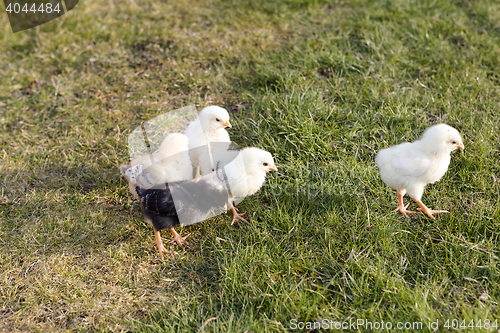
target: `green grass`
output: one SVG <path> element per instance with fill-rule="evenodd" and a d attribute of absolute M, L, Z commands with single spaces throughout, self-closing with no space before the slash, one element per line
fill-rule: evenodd
<path fill-rule="evenodd" d="M 429 323 L 439 320 L 441 332 L 446 319 L 500 319 L 499 253 L 500 212 L 499 115 L 500 87 L 500 3 L 487 1 L 310 1 L 108 1 L 83 1 L 66 16 L 31 30 L 12 34 L 6 15 L 1 15 L 0 51 L 0 331 L 187 332 L 290 332 L 290 321 L 352 320 L 423 322 L 426 332 Z M 118 166 L 128 158 L 127 136 L 141 122 L 189 104 L 204 106 L 214 104 L 233 109 L 231 138 L 241 146 L 256 146 L 272 152 L 280 172 L 271 174 L 262 190 L 239 205 L 253 221 L 230 228 L 228 214 L 180 230 L 181 234 L 191 233 L 192 246 L 181 252 L 171 242 L 166 245 L 181 255 L 160 262 L 154 246 L 152 228 L 147 226 L 125 183 L 119 179 Z M 464 138 L 465 153 L 454 153 L 449 170 L 441 181 L 427 187 L 422 200 L 432 208 L 451 210 L 434 221 L 421 215 L 409 219 L 391 211 L 397 206 L 396 193 L 381 182 L 373 158 L 380 149 L 419 137 L 426 127 L 443 121 L 458 129 Z M 484 292 L 488 300 L 478 300 Z"/>

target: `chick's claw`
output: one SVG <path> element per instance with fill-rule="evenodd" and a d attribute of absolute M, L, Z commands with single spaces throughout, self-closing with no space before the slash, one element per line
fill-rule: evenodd
<path fill-rule="evenodd" d="M 159 231 L 158 232 L 155 228 L 154 232 L 155 236 L 155 242 L 157 246 L 160 257 L 163 261 L 164 258 L 163 253 L 166 253 L 174 256 L 178 255 L 178 253 L 174 251 L 170 251 L 165 248 L 162 241 Z"/>
<path fill-rule="evenodd" d="M 163 245 L 161 245 L 158 247 L 158 251 L 161 259 L 163 260 L 164 258 L 163 253 L 167 253 L 168 255 L 177 256 L 178 256 L 178 253 L 174 251 L 167 250 Z"/>
<path fill-rule="evenodd" d="M 174 237 L 174 240 L 178 245 L 181 249 L 185 249 L 183 245 L 191 246 L 191 244 L 184 240 L 191 235 L 189 234 L 184 237 L 181 237 L 172 227 L 170 230 Z"/>
<path fill-rule="evenodd" d="M 432 219 L 435 219 L 433 215 L 433 214 L 448 213 L 449 213 L 449 211 L 443 210 L 435 210 L 429 209 L 426 207 L 428 209 L 417 208 L 417 210 L 424 212 L 426 215 Z"/>
<path fill-rule="evenodd" d="M 408 211 L 407 208 L 409 206 L 409 202 L 406 206 L 398 206 L 398 208 L 394 211 L 396 212 L 398 211 L 405 216 L 408 214 L 419 214 L 419 212 L 412 211 Z"/>
<path fill-rule="evenodd" d="M 444 210 L 434 210 L 430 209 L 423 204 L 422 202 L 418 200 L 418 202 L 416 199 L 416 203 L 421 207 L 417 209 L 425 213 L 429 218 L 434 219 L 435 219 L 433 215 L 434 214 L 445 213 L 449 213 L 448 211 Z"/>
<path fill-rule="evenodd" d="M 237 211 L 233 211 L 233 219 L 231 223 L 231 227 L 236 221 L 237 220 L 239 220 L 244 222 L 248 224 L 250 224 L 246 219 L 242 217 L 245 213 L 241 213 L 241 214 L 235 212 Z"/>
<path fill-rule="evenodd" d="M 184 248 L 183 244 L 184 245 L 190 246 L 193 245 L 186 241 L 184 240 L 191 234 L 186 235 L 188 236 L 183 237 L 177 236 L 179 237 L 174 237 L 174 240 L 178 245 L 181 249 L 185 249 Z"/>

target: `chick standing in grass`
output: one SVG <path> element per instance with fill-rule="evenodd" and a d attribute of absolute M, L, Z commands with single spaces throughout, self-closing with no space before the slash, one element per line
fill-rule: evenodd
<path fill-rule="evenodd" d="M 224 167 L 227 177 L 226 179 L 229 186 L 229 199 L 228 204 L 233 213 L 232 226 L 236 220 L 247 221 L 242 217 L 245 213 L 238 214 L 235 206 L 234 201 L 240 201 L 249 196 L 257 192 L 261 187 L 265 180 L 267 172 L 271 171 L 277 171 L 272 155 L 268 152 L 258 148 L 252 147 L 241 149 L 238 156 Z"/>
<path fill-rule="evenodd" d="M 183 224 L 191 224 L 196 222 L 200 222 L 224 210 L 224 207 L 228 201 L 228 195 L 223 180 L 224 178 L 222 168 L 216 168 L 216 172 L 202 177 L 199 181 L 195 182 L 194 180 L 174 182 L 163 184 L 162 188 L 156 188 L 146 189 L 136 186 L 135 189 L 142 205 L 143 214 L 148 224 L 152 225 L 154 229 L 155 239 L 160 256 L 163 260 L 163 252 L 168 253 L 172 253 L 164 248 L 160 234 L 160 230 L 169 229 L 174 236 L 174 240 L 182 249 L 187 236 L 183 238 L 175 231 L 174 227 Z"/>
<path fill-rule="evenodd" d="M 224 129 L 227 127 L 231 128 L 232 127 L 229 121 L 229 113 L 224 109 L 217 106 L 210 106 L 203 109 L 198 115 L 197 119 L 189 124 L 185 131 L 185 135 L 188 136 L 191 161 L 196 168 L 196 179 L 199 179 L 200 175 L 200 167 L 201 169 L 201 174 L 207 174 L 213 169 L 210 156 L 211 152 L 209 145 L 210 142 L 230 142 L 229 133 Z"/>
<path fill-rule="evenodd" d="M 381 177 L 384 183 L 397 190 L 398 202 L 398 206 L 397 210 L 406 216 L 406 214 L 415 214 L 419 212 L 405 210 L 409 204 L 405 206 L 403 202 L 403 196 L 407 193 L 420 206 L 419 210 L 423 211 L 429 218 L 434 219 L 432 214 L 441 213 L 448 213 L 448 211 L 442 210 L 432 210 L 425 206 L 421 201 L 422 194 L 426 185 L 440 180 L 447 170 L 450 163 L 450 153 L 458 148 L 464 149 L 464 145 L 461 137 L 457 130 L 445 124 L 439 124 L 428 128 L 424 133 L 420 139 L 410 143 L 404 143 L 381 150 L 377 155 L 375 160 L 380 172 Z"/>
<path fill-rule="evenodd" d="M 189 156 L 188 147 L 188 139 L 185 135 L 178 133 L 174 133 L 168 135 L 161 143 L 157 152 L 136 158 L 128 164 L 124 164 L 120 166 L 121 175 L 129 181 L 129 190 L 132 195 L 137 198 L 136 185 L 146 188 L 150 188 L 155 185 L 168 182 L 172 182 L 192 179 L 192 167 Z"/>

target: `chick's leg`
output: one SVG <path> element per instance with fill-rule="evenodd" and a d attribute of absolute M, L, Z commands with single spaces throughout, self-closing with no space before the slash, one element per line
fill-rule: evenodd
<path fill-rule="evenodd" d="M 182 237 L 173 229 L 175 228 L 171 228 L 169 229 L 174 237 L 174 241 L 176 242 L 181 249 L 184 249 L 183 244 L 185 244 L 189 246 L 190 244 L 184 240 L 190 235 L 189 233 L 186 237 Z"/>
<path fill-rule="evenodd" d="M 423 204 L 420 200 L 416 200 L 414 199 L 416 203 L 421 207 L 417 209 L 423 212 L 429 217 L 432 219 L 435 219 L 432 214 L 445 213 L 449 213 L 449 211 L 443 210 L 434 210 L 430 209 Z"/>
<path fill-rule="evenodd" d="M 200 171 L 200 165 L 198 165 L 197 167 L 196 165 L 196 169 L 195 178 L 193 180 L 196 184 L 202 177 Z"/>
<path fill-rule="evenodd" d="M 409 203 L 405 206 L 403 201 L 404 191 L 402 190 L 397 190 L 398 202 L 398 207 L 396 210 L 403 214 L 405 216 L 408 214 L 417 214 L 420 212 L 410 211 L 406 210 L 406 209 L 409 205 Z"/>
<path fill-rule="evenodd" d="M 242 214 L 237 213 L 238 210 L 237 209 L 233 204 L 231 201 L 228 204 L 232 211 L 233 215 L 233 219 L 231 223 L 232 226 L 236 221 L 237 220 L 243 221 L 249 224 L 247 220 L 242 217 L 245 213 L 240 213 Z"/>
<path fill-rule="evenodd" d="M 163 245 L 163 243 L 161 237 L 160 232 L 154 228 L 155 240 L 155 241 L 157 245 L 159 254 L 161 259 L 163 260 L 163 252 L 170 254 L 177 255 L 177 253 L 172 251 L 167 250 Z"/>

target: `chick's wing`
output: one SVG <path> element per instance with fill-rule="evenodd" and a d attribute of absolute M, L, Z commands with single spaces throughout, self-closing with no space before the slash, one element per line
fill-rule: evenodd
<path fill-rule="evenodd" d="M 412 144 L 405 144 L 394 156 L 391 163 L 392 166 L 398 174 L 405 176 L 413 177 L 417 178 L 423 175 L 427 170 L 431 163 L 430 158 L 426 154 L 419 150 L 413 147 Z"/>

